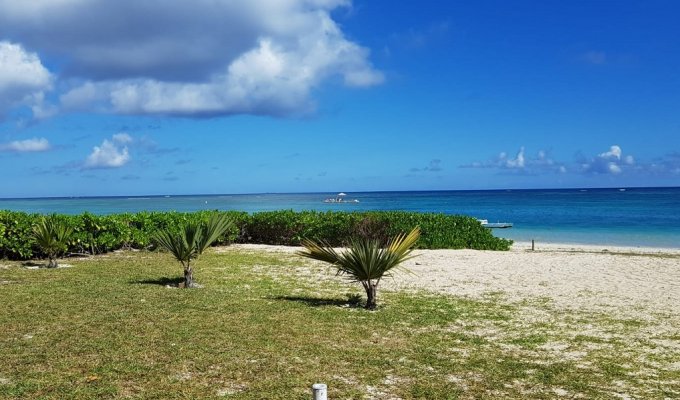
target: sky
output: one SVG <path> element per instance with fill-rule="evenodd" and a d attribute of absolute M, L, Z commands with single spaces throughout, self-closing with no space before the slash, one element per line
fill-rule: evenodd
<path fill-rule="evenodd" d="M 503 0 L 398 2 L 381 0 L 192 0 L 167 2 L 159 0 L 0 0 L 0 197 L 39 197 L 296 192 L 328 192 L 661 186 L 680 186 L 680 1 L 507 1 Z"/>

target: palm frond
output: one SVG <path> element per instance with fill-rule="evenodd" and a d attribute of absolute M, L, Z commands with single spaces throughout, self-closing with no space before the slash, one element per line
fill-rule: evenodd
<path fill-rule="evenodd" d="M 174 231 L 166 229 L 158 232 L 154 235 L 154 240 L 159 246 L 172 253 L 176 259 L 186 265 L 192 260 L 196 258 L 228 229 L 234 225 L 229 217 L 223 214 L 214 214 L 206 221 L 190 221 L 185 223 L 178 231 Z"/>
<path fill-rule="evenodd" d="M 68 246 L 68 241 L 72 232 L 72 228 L 67 225 L 66 221 L 61 220 L 55 215 L 41 218 L 37 224 L 33 228 L 33 237 L 36 241 L 37 245 L 47 254 L 54 255 L 66 250 Z"/>
<path fill-rule="evenodd" d="M 200 237 L 196 242 L 196 250 L 199 255 L 206 249 L 228 230 L 234 226 L 233 222 L 227 215 L 214 213 L 210 216 L 206 222 L 202 224 Z"/>
<path fill-rule="evenodd" d="M 305 247 L 306 251 L 299 251 L 295 253 L 300 256 L 325 262 L 332 264 L 338 263 L 340 256 L 331 246 L 324 242 L 318 243 L 308 239 L 303 239 L 301 244 Z"/>
<path fill-rule="evenodd" d="M 156 233 L 153 238 L 156 243 L 162 248 L 170 252 L 176 259 L 184 264 L 189 262 L 194 256 L 192 247 L 187 239 L 186 230 L 183 234 L 171 232 L 167 230 L 163 230 Z"/>
<path fill-rule="evenodd" d="M 396 259 L 393 262 L 400 264 L 409 259 L 414 258 L 411 255 L 414 246 L 420 237 L 420 231 L 419 227 L 415 227 L 408 235 L 401 233 L 388 243 L 387 251 Z"/>
<path fill-rule="evenodd" d="M 398 267 L 401 263 L 410 258 L 411 249 L 419 237 L 420 232 L 418 228 L 414 228 L 408 235 L 401 234 L 390 241 L 387 248 L 382 248 L 377 240 L 359 239 L 351 241 L 349 248 L 339 255 L 334 249 L 324 243 L 320 244 L 310 240 L 304 240 L 303 245 L 307 251 L 296 252 L 298 255 L 309 258 L 330 263 L 337 268 L 339 273 L 343 274 L 353 281 L 365 281 L 379 279 L 389 274 L 391 270 Z"/>

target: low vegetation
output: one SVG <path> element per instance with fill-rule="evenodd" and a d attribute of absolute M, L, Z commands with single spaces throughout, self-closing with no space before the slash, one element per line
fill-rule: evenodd
<path fill-rule="evenodd" d="M 48 268 L 54 268 L 58 267 L 57 258 L 67 250 L 72 230 L 64 220 L 55 215 L 40 218 L 37 223 L 33 228 L 33 238 L 39 248 L 48 258 Z"/>
<path fill-rule="evenodd" d="M 193 267 L 190 262 L 196 259 L 211 245 L 221 236 L 233 226 L 232 221 L 225 215 L 216 213 L 209 216 L 206 220 L 198 221 L 187 221 L 176 230 L 167 228 L 156 233 L 152 240 L 160 246 L 160 247 L 168 251 L 182 264 L 184 280 L 182 284 L 183 288 L 190 288 L 195 287 L 193 276 Z"/>
<path fill-rule="evenodd" d="M 353 240 L 346 251 L 339 253 L 329 245 L 325 243 L 319 243 L 309 240 L 303 240 L 305 251 L 300 251 L 296 254 L 304 257 L 332 264 L 337 270 L 338 275 L 343 275 L 352 281 L 361 283 L 367 295 L 366 309 L 373 310 L 377 308 L 377 290 L 381 279 L 385 276 L 389 276 L 391 271 L 410 258 L 412 250 L 420 235 L 420 230 L 415 228 L 408 234 L 400 234 L 388 241 L 384 248 L 378 240 L 362 238 Z"/>
<path fill-rule="evenodd" d="M 235 223 L 216 240 L 217 244 L 238 243 L 254 243 L 284 245 L 301 245 L 303 239 L 323 241 L 332 246 L 347 246 L 353 239 L 360 238 L 375 240 L 383 244 L 390 238 L 402 232 L 408 232 L 417 226 L 421 228 L 421 236 L 415 247 L 428 249 L 447 248 L 463 248 L 497 250 L 508 250 L 512 241 L 495 237 L 489 229 L 482 227 L 478 221 L 470 217 L 428 213 L 402 212 L 319 212 L 312 211 L 298 212 L 286 210 L 250 214 L 232 211 L 218 213 L 228 217 Z M 120 249 L 145 249 L 154 248 L 152 239 L 157 232 L 164 230 L 178 230 L 187 223 L 203 220 L 213 213 L 207 211 L 191 213 L 167 212 L 143 212 L 132 214 L 96 215 L 88 213 L 70 216 L 64 215 L 59 216 L 73 231 L 67 244 L 67 254 L 100 254 Z M 0 211 L 0 259 L 21 260 L 49 256 L 39 246 L 33 234 L 33 227 L 45 216 L 11 211 Z"/>
<path fill-rule="evenodd" d="M 369 312 L 357 306 L 361 289 L 346 286 L 326 267 L 292 255 L 240 251 L 231 247 L 207 250 L 201 257 L 201 290 L 173 289 L 169 283 L 176 283 L 176 261 L 168 252 L 126 251 L 68 261 L 73 268 L 24 269 L 21 262 L 5 261 L 0 264 L 0 399 L 96 399 L 133 398 L 156 399 L 310 399 L 310 385 L 318 381 L 328 384 L 330 399 L 625 398 L 680 398 L 680 381 L 677 315 L 649 315 L 643 320 L 624 320 L 601 314 L 554 308 L 548 300 L 528 299 L 522 303 L 508 303 L 501 293 L 491 293 L 474 299 L 417 292 L 409 293 L 382 292 L 379 311 Z"/>

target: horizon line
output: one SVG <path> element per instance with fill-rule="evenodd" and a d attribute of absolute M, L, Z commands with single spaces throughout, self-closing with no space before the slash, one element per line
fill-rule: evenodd
<path fill-rule="evenodd" d="M 259 195 L 297 195 L 326 194 L 341 193 L 335 191 L 331 192 L 327 191 L 312 191 L 308 192 L 262 192 L 240 193 L 219 193 L 169 194 L 121 195 L 96 195 L 74 196 L 57 196 L 35 197 L 0 197 L 0 201 L 19 200 L 40 200 L 83 199 L 108 198 L 126 198 L 130 199 L 141 198 L 188 197 L 240 196 Z M 437 192 L 496 192 L 519 191 L 555 191 L 578 190 L 619 190 L 623 189 L 627 190 L 632 189 L 680 189 L 680 186 L 610 186 L 608 187 L 575 187 L 553 188 L 508 188 L 486 189 L 445 189 L 423 190 L 388 190 L 366 191 L 348 191 L 348 193 L 414 193 Z"/>

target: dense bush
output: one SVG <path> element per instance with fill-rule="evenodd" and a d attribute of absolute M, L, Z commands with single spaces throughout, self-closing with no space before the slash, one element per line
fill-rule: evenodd
<path fill-rule="evenodd" d="M 250 214 L 234 211 L 221 212 L 229 215 L 236 225 L 218 239 L 218 245 L 234 242 L 285 245 L 299 245 L 303 238 L 324 241 L 333 246 L 347 245 L 351 237 L 362 237 L 383 241 L 402 232 L 408 232 L 418 225 L 422 233 L 416 247 L 425 249 L 456 248 L 507 250 L 512 242 L 508 240 L 495 237 L 472 217 L 427 213 L 401 212 L 323 212 L 311 211 L 297 212 L 286 210 Z M 190 213 L 170 212 L 147 212 L 106 215 L 101 216 L 88 213 L 74 216 L 62 216 L 73 230 L 68 252 L 75 253 L 97 254 L 123 248 L 145 249 L 151 247 L 151 236 L 160 229 L 176 229 L 185 222 L 206 218 L 210 211 Z M 42 215 L 0 210 L 0 258 L 14 259 L 18 260 L 44 256 L 32 237 L 33 226 Z"/>

